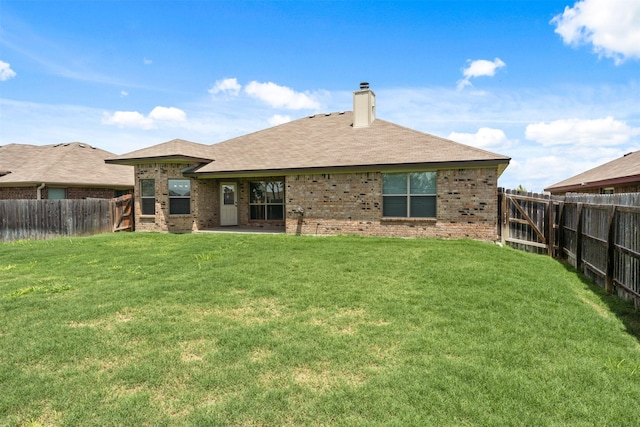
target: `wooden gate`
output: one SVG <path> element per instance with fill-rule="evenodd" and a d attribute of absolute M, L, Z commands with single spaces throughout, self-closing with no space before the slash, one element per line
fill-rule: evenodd
<path fill-rule="evenodd" d="M 133 198 L 133 194 L 127 194 L 112 200 L 111 209 L 111 216 L 113 223 L 112 232 L 122 231 L 134 231 Z"/>
<path fill-rule="evenodd" d="M 556 245 L 558 234 L 556 219 L 561 211 L 561 202 L 554 200 L 549 196 L 505 190 L 499 193 L 500 219 L 500 234 L 503 243 L 525 251 L 539 253 L 547 253 L 552 257 L 557 249 Z"/>

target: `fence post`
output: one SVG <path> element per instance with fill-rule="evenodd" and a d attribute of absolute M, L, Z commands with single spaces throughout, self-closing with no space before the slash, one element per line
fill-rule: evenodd
<path fill-rule="evenodd" d="M 502 213 L 500 220 L 501 222 L 500 227 L 501 225 L 501 243 L 506 246 L 506 240 L 509 236 L 509 228 L 508 219 L 509 215 L 508 211 L 509 207 L 509 199 L 507 195 L 508 190 L 504 190 L 501 195 Z"/>
<path fill-rule="evenodd" d="M 615 245 L 615 224 L 614 220 L 616 213 L 617 206 L 612 204 L 609 208 L 607 227 L 608 231 L 607 238 L 607 260 L 606 267 L 605 286 L 605 290 L 608 294 L 613 292 L 614 267 Z"/>
<path fill-rule="evenodd" d="M 553 199 L 549 198 L 547 208 L 547 212 L 546 216 L 548 222 L 546 232 L 547 235 L 546 238 L 548 246 L 548 256 L 553 257 L 555 241 L 555 234 L 554 229 L 555 215 Z"/>
<path fill-rule="evenodd" d="M 556 219 L 558 227 L 558 243 L 557 241 L 558 250 L 556 254 L 556 257 L 563 259 L 565 258 L 564 253 L 565 238 L 564 233 L 564 229 L 563 225 L 565 213 L 564 208 L 564 202 L 560 201 L 558 204 L 558 215 Z"/>
<path fill-rule="evenodd" d="M 577 215 L 576 238 L 576 254 L 575 252 L 576 260 L 576 269 L 581 272 L 583 272 L 582 257 L 582 223 L 583 223 L 582 219 L 582 215 L 583 203 L 577 203 Z"/>

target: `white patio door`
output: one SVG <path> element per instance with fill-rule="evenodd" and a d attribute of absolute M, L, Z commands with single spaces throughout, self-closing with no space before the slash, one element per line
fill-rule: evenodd
<path fill-rule="evenodd" d="M 237 201 L 237 187 L 236 183 L 221 183 L 220 190 L 220 226 L 230 226 L 238 224 Z"/>

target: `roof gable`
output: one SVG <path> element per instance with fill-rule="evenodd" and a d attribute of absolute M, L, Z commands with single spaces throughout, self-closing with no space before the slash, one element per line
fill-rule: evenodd
<path fill-rule="evenodd" d="M 197 162 L 199 163 L 213 161 L 214 155 L 211 146 L 179 139 L 175 139 L 170 141 L 138 150 L 119 156 L 110 156 L 106 161 L 107 163 L 128 164 L 136 164 L 157 161 L 190 162 Z"/>

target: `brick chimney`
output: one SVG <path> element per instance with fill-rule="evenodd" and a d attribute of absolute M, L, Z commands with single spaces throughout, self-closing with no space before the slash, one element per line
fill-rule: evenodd
<path fill-rule="evenodd" d="M 361 82 L 359 90 L 354 91 L 353 96 L 353 128 L 361 128 L 370 126 L 375 119 L 375 94 L 369 87 L 369 82 Z"/>

